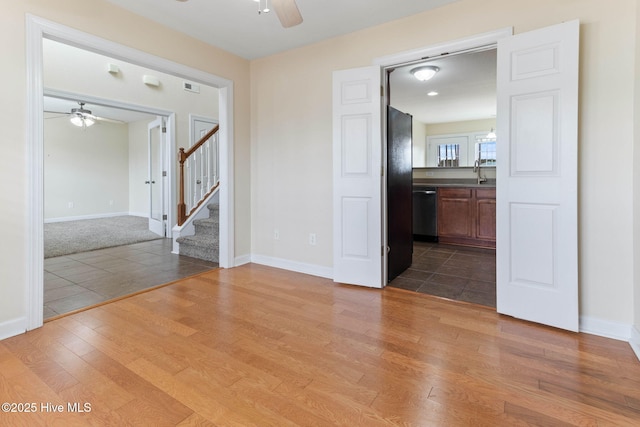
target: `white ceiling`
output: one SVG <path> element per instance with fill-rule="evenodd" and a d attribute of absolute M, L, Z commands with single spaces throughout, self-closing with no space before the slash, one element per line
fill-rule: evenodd
<path fill-rule="evenodd" d="M 168 0 L 106 0 L 116 5 L 210 44 L 221 48 L 247 59 L 254 59 L 313 43 L 422 12 L 457 1 L 458 0 L 296 0 L 299 9 L 304 21 L 300 25 L 286 29 L 282 27 L 275 12 L 259 15 L 257 11 L 257 3 L 253 0 L 190 0 L 186 1 Z"/>
<path fill-rule="evenodd" d="M 106 0 L 124 8 L 199 39 L 249 59 L 257 58 L 397 19 L 457 1 L 451 0 L 296 0 L 305 22 L 297 26 L 286 29 L 282 28 L 275 12 L 258 15 L 256 2 L 252 0 L 189 0 L 185 2 L 174 0 Z M 409 72 L 419 64 L 396 68 L 391 75 L 391 105 L 410 114 L 423 123 L 435 123 L 492 118 L 496 113 L 496 77 L 495 50 L 482 52 L 456 55 L 429 60 L 428 64 L 440 67 L 440 72 L 429 82 L 419 82 Z M 129 122 L 152 117 L 128 111 L 87 104 L 85 107 L 100 117 Z M 77 102 L 45 97 L 45 111 L 69 111 L 77 106 Z M 439 91 L 439 96 L 430 97 L 425 94 L 431 90 Z"/>
<path fill-rule="evenodd" d="M 127 123 L 145 120 L 153 120 L 156 116 L 150 114 L 95 104 L 85 103 L 83 108 L 91 111 L 96 117 Z M 57 98 L 45 95 L 43 103 L 45 112 L 51 113 L 47 119 L 53 119 L 58 117 L 62 118 L 66 117 L 70 113 L 72 108 L 80 108 L 78 102 L 82 100 L 72 100 Z"/>
<path fill-rule="evenodd" d="M 393 107 L 410 114 L 417 120 L 427 124 L 495 118 L 496 114 L 496 49 L 442 57 L 420 63 L 397 68 L 390 74 L 390 100 Z M 431 79 L 425 82 L 420 82 L 411 74 L 411 70 L 422 65 L 431 65 L 439 67 L 440 71 Z M 438 96 L 427 96 L 430 91 L 438 91 Z"/>

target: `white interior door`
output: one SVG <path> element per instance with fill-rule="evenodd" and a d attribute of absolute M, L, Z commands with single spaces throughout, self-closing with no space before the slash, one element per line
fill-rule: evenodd
<path fill-rule="evenodd" d="M 577 126 L 579 21 L 573 21 L 502 39 L 498 43 L 498 54 L 497 199 L 497 311 L 508 315 L 573 331 L 578 331 L 577 205 Z"/>
<path fill-rule="evenodd" d="M 149 230 L 158 235 L 164 237 L 166 233 L 166 222 L 164 177 L 165 173 L 165 146 L 164 119 L 159 117 L 148 125 L 148 178 L 146 182 L 149 187 Z"/>
<path fill-rule="evenodd" d="M 383 286 L 382 221 L 382 173 L 381 124 L 380 67 L 374 66 L 333 72 L 333 196 L 334 222 L 333 226 L 334 254 L 334 281 L 338 282 L 379 288 Z"/>

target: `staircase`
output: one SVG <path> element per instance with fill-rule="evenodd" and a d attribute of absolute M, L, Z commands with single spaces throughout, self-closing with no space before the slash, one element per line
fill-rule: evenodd
<path fill-rule="evenodd" d="M 195 235 L 183 236 L 176 239 L 180 246 L 179 254 L 216 263 L 219 261 L 219 203 L 211 203 L 207 205 L 209 212 L 209 217 L 192 221 L 195 228 Z"/>

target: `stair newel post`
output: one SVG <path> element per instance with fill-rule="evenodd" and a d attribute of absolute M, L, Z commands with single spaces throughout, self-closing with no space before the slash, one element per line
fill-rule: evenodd
<path fill-rule="evenodd" d="M 186 219 L 185 189 L 184 166 L 187 156 L 185 153 L 184 148 L 179 148 L 179 177 L 180 181 L 179 186 L 179 192 L 178 215 L 178 225 L 182 225 Z"/>

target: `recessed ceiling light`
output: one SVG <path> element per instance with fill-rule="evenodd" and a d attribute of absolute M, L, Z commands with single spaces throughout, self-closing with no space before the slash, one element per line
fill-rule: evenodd
<path fill-rule="evenodd" d="M 439 93 L 435 91 L 431 91 L 426 94 L 429 96 L 437 96 Z"/>
<path fill-rule="evenodd" d="M 426 81 L 432 78 L 439 70 L 439 68 L 435 66 L 421 66 L 423 67 L 418 67 L 411 70 L 411 74 L 413 74 L 415 78 L 421 81 Z"/>

